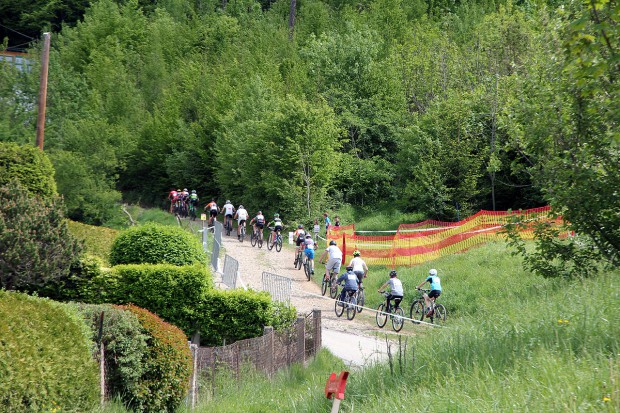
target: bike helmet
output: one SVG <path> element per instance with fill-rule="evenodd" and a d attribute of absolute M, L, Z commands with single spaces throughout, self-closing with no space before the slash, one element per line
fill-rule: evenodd
<path fill-rule="evenodd" d="M 346 269 L 348 271 L 352 271 L 353 269 L 353 267 L 351 266 L 347 266 Z"/>
<path fill-rule="evenodd" d="M 332 240 L 331 240 L 329 244 L 330 245 L 336 245 L 336 241 Z"/>
<path fill-rule="evenodd" d="M 183 189 L 184 192 L 188 192 L 188 189 L 186 188 Z"/>
<path fill-rule="evenodd" d="M 353 253 L 353 256 L 356 257 L 361 255 L 360 251 L 359 250 L 355 250 Z"/>
<path fill-rule="evenodd" d="M 279 214 L 277 213 L 275 213 L 274 216 L 274 218 L 279 218 Z"/>
<path fill-rule="evenodd" d="M 239 205 L 239 209 L 243 209 L 244 208 L 243 205 Z"/>
<path fill-rule="evenodd" d="M 303 225 L 301 224 L 299 224 L 298 227 L 298 229 L 303 229 Z"/>
<path fill-rule="evenodd" d="M 312 236 L 310 234 L 306 234 L 305 238 L 311 238 Z"/>
<path fill-rule="evenodd" d="M 391 272 L 390 270 L 389 276 L 392 277 L 396 277 L 397 275 L 397 271 L 393 270 Z"/>
<path fill-rule="evenodd" d="M 437 271 L 436 269 L 432 269 L 429 271 L 429 275 L 432 276 L 437 276 Z"/>
<path fill-rule="evenodd" d="M 192 194 L 196 194 L 196 190 L 192 190 L 192 192 L 191 190 Z"/>
<path fill-rule="evenodd" d="M 262 215 L 262 211 L 259 210 L 257 214 L 258 215 Z"/>
<path fill-rule="evenodd" d="M 182 192 L 181 189 L 178 189 L 177 192 Z"/>
<path fill-rule="evenodd" d="M 230 200 L 226 200 L 226 204 L 230 204 L 231 203 Z"/>

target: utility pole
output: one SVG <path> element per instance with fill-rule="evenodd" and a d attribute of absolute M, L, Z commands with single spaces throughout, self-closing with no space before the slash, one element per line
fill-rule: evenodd
<path fill-rule="evenodd" d="M 40 150 L 43 151 L 44 143 L 44 131 L 46 107 L 47 86 L 49 61 L 50 43 L 50 33 L 48 32 L 43 33 L 43 41 L 44 39 L 41 61 L 40 83 L 37 122 L 36 143 Z"/>
<path fill-rule="evenodd" d="M 296 0 L 290 0 L 289 22 L 289 40 L 292 41 L 293 39 L 294 27 L 295 23 L 296 5 Z"/>

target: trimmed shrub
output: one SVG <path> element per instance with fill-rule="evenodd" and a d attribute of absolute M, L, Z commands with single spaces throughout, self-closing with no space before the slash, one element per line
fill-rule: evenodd
<path fill-rule="evenodd" d="M 13 188 L 0 187 L 0 288 L 34 292 L 55 298 L 58 283 L 61 283 L 69 277 L 71 265 L 79 254 L 80 248 L 77 241 L 68 231 L 67 225 L 62 213 L 62 207 L 59 199 L 45 200 L 34 196 L 17 182 Z"/>
<path fill-rule="evenodd" d="M 92 357 L 92 344 L 89 339 L 91 334 L 82 318 L 72 307 L 46 299 L 32 297 L 24 294 L 0 290 L 0 412 L 19 412 L 62 411 L 73 412 L 93 411 L 99 402 L 99 385 L 97 364 Z"/>
<path fill-rule="evenodd" d="M 140 380 L 136 385 L 130 399 L 130 407 L 139 412 L 174 412 L 187 392 L 192 368 L 192 358 L 186 337 L 181 330 L 174 326 L 165 322 L 155 315 L 144 309 L 131 305 L 119 307 L 127 310 L 136 315 L 139 321 L 150 337 L 148 341 L 148 350 L 144 361 L 144 372 Z"/>
<path fill-rule="evenodd" d="M 148 352 L 148 346 L 149 336 L 133 313 L 111 305 L 100 305 L 78 304 L 76 307 L 90 326 L 92 333 L 92 342 L 99 341 L 100 316 L 103 311 L 103 326 L 101 340 L 105 345 L 106 386 L 111 397 L 118 397 L 126 406 L 130 406 L 132 400 L 138 389 L 140 381 L 146 370 L 144 361 Z"/>
<path fill-rule="evenodd" d="M 206 256 L 202 249 L 202 244 L 196 237 L 181 228 L 152 223 L 128 229 L 121 232 L 113 243 L 110 258 L 111 265 L 128 264 L 157 264 L 190 265 L 197 263 L 206 264 Z"/>
<path fill-rule="evenodd" d="M 294 308 L 272 303 L 270 295 L 265 292 L 259 292 L 251 290 L 213 290 L 206 294 L 198 313 L 201 338 L 201 345 L 216 346 L 222 345 L 224 341 L 228 344 L 243 339 L 262 336 L 264 326 L 270 325 L 279 328 L 290 325 L 296 316 Z"/>
<path fill-rule="evenodd" d="M 197 329 L 196 320 L 198 316 L 200 304 L 205 294 L 214 288 L 211 275 L 204 265 L 185 266 L 181 267 L 166 264 L 154 265 L 143 264 L 141 265 L 119 265 L 112 269 L 113 275 L 110 279 L 115 281 L 116 297 L 115 302 L 120 304 L 131 303 L 155 313 L 166 321 L 180 328 L 190 337 Z"/>
<path fill-rule="evenodd" d="M 57 193 L 56 184 L 54 178 L 55 172 L 51 162 L 45 153 L 37 148 L 29 145 L 21 146 L 14 143 L 0 142 L 0 186 L 13 186 L 13 182 L 17 181 L 30 192 L 45 199 L 52 199 Z"/>
<path fill-rule="evenodd" d="M 112 245 L 119 231 L 109 228 L 84 224 L 79 222 L 68 220 L 67 222 L 70 233 L 83 243 L 85 252 L 101 258 L 105 264 L 109 264 L 109 259 Z"/>

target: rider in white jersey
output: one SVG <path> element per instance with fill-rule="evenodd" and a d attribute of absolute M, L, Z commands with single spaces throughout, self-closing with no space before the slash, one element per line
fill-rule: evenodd
<path fill-rule="evenodd" d="M 240 231 L 241 227 L 245 227 L 245 223 L 248 217 L 248 213 L 246 209 L 242 206 L 244 205 L 239 205 L 239 207 L 236 212 L 234 216 L 238 221 L 238 225 L 237 230 L 239 240 L 240 238 Z"/>
<path fill-rule="evenodd" d="M 231 224 L 231 230 L 232 228 L 232 221 L 235 210 L 235 209 L 230 200 L 227 200 L 223 207 L 222 208 L 222 212 L 225 216 L 225 221 L 224 219 L 225 226 L 230 220 Z"/>

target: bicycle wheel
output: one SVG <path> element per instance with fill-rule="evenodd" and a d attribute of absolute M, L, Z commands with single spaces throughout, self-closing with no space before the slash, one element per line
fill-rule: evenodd
<path fill-rule="evenodd" d="M 300 250 L 298 253 L 298 257 L 296 261 L 296 268 L 300 271 L 303 265 L 303 258 L 302 253 Z"/>
<path fill-rule="evenodd" d="M 273 248 L 274 247 L 273 242 L 273 232 L 272 232 L 269 234 L 267 247 L 270 252 Z"/>
<path fill-rule="evenodd" d="M 357 311 L 358 313 L 362 312 L 363 308 L 362 308 L 365 304 L 365 293 L 364 289 L 360 289 L 358 292 L 357 305 Z"/>
<path fill-rule="evenodd" d="M 335 313 L 337 317 L 341 317 L 344 312 L 344 305 L 346 305 L 346 303 L 343 303 L 338 300 L 335 300 L 334 303 L 334 307 Z"/>
<path fill-rule="evenodd" d="M 322 294 L 324 297 L 327 291 L 329 281 L 325 278 L 325 274 L 323 277 L 321 289 L 322 290 Z"/>
<path fill-rule="evenodd" d="M 226 235 L 229 236 L 230 236 L 232 228 L 232 226 L 230 221 L 228 221 L 226 225 Z"/>
<path fill-rule="evenodd" d="M 338 293 L 338 284 L 336 283 L 336 279 L 334 275 L 335 274 L 331 274 L 330 279 L 330 297 L 335 299 L 337 297 Z"/>
<path fill-rule="evenodd" d="M 258 235 L 257 240 L 258 248 L 262 248 L 263 244 L 263 236 L 261 231 Z"/>
<path fill-rule="evenodd" d="M 353 320 L 355 316 L 357 313 L 357 301 L 355 295 L 348 295 L 348 297 L 346 300 L 347 318 L 349 320 Z"/>
<path fill-rule="evenodd" d="M 420 319 L 418 320 L 422 321 L 425 315 L 424 301 L 422 300 L 417 300 L 412 303 L 410 310 L 410 318 L 413 320 Z M 411 321 L 415 324 L 417 322 L 415 321 Z"/>
<path fill-rule="evenodd" d="M 437 322 L 437 324 L 441 325 L 445 324 L 447 312 L 445 307 L 441 304 L 436 304 L 434 308 L 434 313 L 431 317 L 431 321 L 433 322 Z"/>
<path fill-rule="evenodd" d="M 275 247 L 277 252 L 280 252 L 282 249 L 282 241 L 281 237 L 278 236 L 276 240 L 276 242 Z"/>
<path fill-rule="evenodd" d="M 376 323 L 378 327 L 383 328 L 385 325 L 387 321 L 387 314 L 384 313 L 384 309 L 385 307 L 384 303 L 382 303 L 378 306 L 376 316 Z"/>
<path fill-rule="evenodd" d="M 252 232 L 251 239 L 251 243 L 252 247 L 255 247 L 257 243 L 257 238 L 259 237 L 257 237 L 255 232 Z"/>
<path fill-rule="evenodd" d="M 243 242 L 244 241 L 245 233 L 245 227 L 242 226 L 241 230 L 240 231 L 240 242 Z"/>
<path fill-rule="evenodd" d="M 311 275 L 310 262 L 308 258 L 306 257 L 304 261 L 304 270 L 308 281 L 312 280 L 311 279 Z"/>
<path fill-rule="evenodd" d="M 399 307 L 394 310 L 393 316 L 392 314 L 391 316 L 392 326 L 394 330 L 394 331 L 398 332 L 402 329 L 404 324 L 404 319 L 401 317 L 404 317 L 404 313 L 403 308 Z"/>

